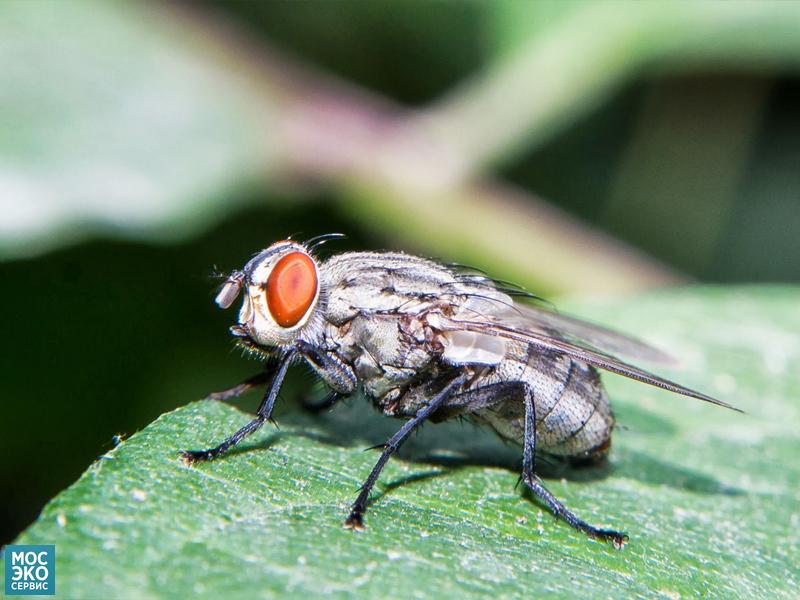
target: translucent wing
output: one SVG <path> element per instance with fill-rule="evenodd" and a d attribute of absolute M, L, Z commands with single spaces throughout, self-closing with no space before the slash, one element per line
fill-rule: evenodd
<path fill-rule="evenodd" d="M 470 362 L 467 356 L 472 348 L 480 349 L 474 353 L 480 359 L 473 361 L 482 364 L 493 364 L 486 359 L 492 355 L 499 359 L 501 351 L 498 347 L 498 340 L 516 341 L 563 354 L 605 370 L 663 389 L 741 412 L 733 406 L 702 393 L 663 378 L 619 359 L 614 354 L 618 353 L 637 358 L 667 362 L 671 360 L 666 354 L 640 341 L 604 328 L 539 308 L 513 303 L 510 298 L 503 300 L 493 293 L 491 297 L 475 297 L 456 307 L 449 316 L 437 315 L 432 324 L 444 334 L 446 353 L 457 357 L 461 365 Z"/>
<path fill-rule="evenodd" d="M 525 329 L 535 324 L 544 331 L 550 331 L 563 339 L 573 341 L 581 345 L 588 344 L 603 353 L 613 353 L 660 364 L 676 364 L 675 359 L 658 349 L 630 336 L 575 318 L 534 306 L 515 303 L 514 311 L 509 311 L 504 320 L 508 325 L 517 322 Z"/>

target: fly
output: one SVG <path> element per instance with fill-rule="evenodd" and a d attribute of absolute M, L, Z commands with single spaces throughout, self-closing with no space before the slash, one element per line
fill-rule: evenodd
<path fill-rule="evenodd" d="M 504 288 L 489 277 L 407 254 L 391 252 L 347 252 L 322 260 L 314 254 L 320 244 L 339 235 L 334 233 L 305 242 L 279 241 L 254 256 L 242 269 L 229 275 L 215 301 L 224 310 L 243 295 L 238 324 L 230 329 L 240 345 L 277 366 L 211 398 L 229 400 L 254 387 L 266 385 L 266 392 L 253 420 L 214 448 L 182 452 L 182 457 L 188 464 L 215 459 L 270 420 L 277 395 L 290 365 L 305 360 L 331 390 L 333 402 L 361 390 L 382 413 L 407 421 L 383 446 L 381 455 L 362 487 L 344 523 L 346 527 L 362 531 L 369 495 L 388 459 L 420 424 L 464 416 L 491 427 L 501 438 L 522 444 L 522 482 L 554 512 L 577 530 L 620 547 L 629 539 L 625 533 L 591 526 L 566 508 L 544 485 L 535 468 L 537 452 L 590 462 L 601 460 L 608 454 L 615 421 L 598 370 L 610 371 L 647 384 L 735 410 L 732 406 L 621 361 L 616 354 L 657 361 L 668 359 L 663 353 L 637 340 L 540 307 L 513 300 L 520 292 Z"/>

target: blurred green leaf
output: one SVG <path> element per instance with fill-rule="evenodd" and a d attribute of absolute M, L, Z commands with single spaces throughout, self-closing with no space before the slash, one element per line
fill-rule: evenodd
<path fill-rule="evenodd" d="M 318 418 L 293 412 L 280 418 L 281 430 L 266 428 L 222 460 L 188 469 L 177 458 L 178 450 L 211 444 L 249 420 L 232 407 L 208 402 L 195 403 L 165 415 L 97 461 L 77 483 L 53 500 L 17 543 L 56 543 L 58 593 L 68 597 L 275 597 L 342 593 L 356 597 L 472 597 L 551 594 L 562 597 L 627 596 L 794 597 L 797 584 L 796 560 L 800 546 L 797 526 L 800 443 L 797 439 L 800 343 L 800 290 L 796 288 L 696 288 L 615 302 L 571 304 L 569 310 L 638 334 L 674 352 L 687 367 L 670 375 L 748 410 L 744 416 L 607 375 L 606 380 L 619 422 L 610 471 L 553 471 L 566 478 L 549 482 L 552 491 L 589 522 L 627 529 L 632 539 L 621 553 L 578 534 L 515 491 L 518 450 L 504 446 L 483 430 L 452 424 L 427 427 L 386 470 L 362 535 L 340 528 L 348 505 L 377 456 L 360 448 L 383 441 L 400 423 L 378 416 L 358 398 Z"/>
<path fill-rule="evenodd" d="M 496 60 L 485 70 L 454 89 L 427 112 L 422 122 L 461 160 L 452 171 L 442 177 L 466 177 L 532 147 L 539 145 L 616 92 L 626 81 L 645 75 L 706 70 L 737 72 L 779 70 L 796 72 L 800 64 L 800 3 L 779 1 L 699 2 L 533 2 L 506 0 L 485 5 L 494 36 Z"/>
<path fill-rule="evenodd" d="M 453 183 L 474 177 L 490 163 L 537 144 L 571 122 L 631 78 L 668 69 L 796 69 L 800 59 L 798 4 L 789 2 L 567 3 L 502 2 L 392 8 L 354 3 L 317 12 L 314 5 L 300 9 L 240 4 L 229 12 L 279 28 L 237 28 L 224 20 L 225 13 L 164 3 L 110 3 L 97 0 L 24 2 L 11 0 L 0 4 L 0 111 L 0 256 L 26 256 L 98 231 L 129 237 L 170 240 L 201 229 L 254 197 L 242 189 L 300 175 L 330 185 L 346 177 L 363 186 L 378 174 L 403 185 L 374 199 L 396 210 L 375 211 L 386 215 L 405 210 L 407 198 L 432 185 L 436 194 L 454 193 Z M 416 72 L 431 65 L 423 56 L 436 51 L 459 55 L 436 63 L 461 75 L 480 62 L 479 51 L 457 52 L 481 21 L 488 24 L 490 49 L 487 69 L 448 92 L 431 110 L 409 115 L 383 99 L 334 82 L 325 75 L 291 65 L 255 36 L 266 31 L 298 48 L 336 44 L 339 70 L 370 49 L 385 50 L 392 68 L 379 67 L 393 78 L 403 55 L 406 28 L 425 32 L 425 44 L 410 44 L 419 55 L 404 79 L 421 80 Z M 341 27 L 342 16 L 363 11 L 363 28 Z M 465 245 L 465 234 L 446 221 L 434 225 Z M 468 194 L 459 203 L 458 212 L 479 223 Z M 325 26 L 332 21 L 327 40 L 302 40 Z M 388 37 L 384 21 L 400 28 L 403 35 Z M 514 227 L 515 214 L 500 215 L 505 229 Z M 614 265 L 613 248 L 600 258 Z M 434 44 L 443 22 L 452 25 Z M 409 228 L 394 227 L 400 237 Z"/>
<path fill-rule="evenodd" d="M 483 5 L 489 27 L 489 48 L 495 59 L 545 33 L 575 12 L 584 8 L 585 3 L 580 0 L 564 0 L 560 1 L 540 0 L 533 4 L 525 0 L 498 0 Z"/>
<path fill-rule="evenodd" d="M 226 65 L 220 56 L 211 61 L 204 55 L 205 43 L 172 9 L 154 4 L 83 1 L 0 2 L 0 171 L 0 255 L 25 256 L 98 231 L 112 231 L 121 236 L 172 239 L 193 232 L 230 212 L 246 187 L 264 179 L 276 158 L 276 140 L 267 97 L 249 91 L 235 65 Z"/>

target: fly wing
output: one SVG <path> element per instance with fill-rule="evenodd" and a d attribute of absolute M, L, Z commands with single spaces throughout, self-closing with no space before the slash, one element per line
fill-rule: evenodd
<path fill-rule="evenodd" d="M 619 354 L 630 358 L 668 365 L 674 365 L 677 361 L 668 354 L 633 337 L 572 317 L 535 306 L 515 303 L 513 311 L 507 311 L 503 320 L 508 325 L 516 324 L 527 330 L 533 324 L 544 331 L 549 331 L 565 340 L 572 341 L 580 345 L 588 345 L 604 354 Z"/>
<path fill-rule="evenodd" d="M 488 338 L 526 343 L 542 349 L 561 353 L 601 369 L 676 393 L 742 412 L 729 404 L 656 375 L 619 359 L 613 354 L 618 352 L 644 359 L 653 358 L 663 362 L 666 355 L 640 341 L 570 317 L 566 317 L 540 309 L 512 303 L 499 305 L 496 298 L 488 299 L 484 302 L 467 302 L 468 307 L 458 307 L 451 316 L 438 315 L 432 324 L 443 333 L 445 339 L 453 340 L 446 352 L 457 347 L 463 351 L 463 345 L 459 346 L 456 340 L 464 338 L 474 345 L 476 340 L 483 340 L 480 345 L 484 347 L 491 345 L 484 341 Z"/>

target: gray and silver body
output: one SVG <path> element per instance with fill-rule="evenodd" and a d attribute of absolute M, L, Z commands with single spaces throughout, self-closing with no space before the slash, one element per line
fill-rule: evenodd
<path fill-rule="evenodd" d="M 269 386 L 255 419 L 214 448 L 183 453 L 188 464 L 215 458 L 268 421 L 287 368 L 297 360 L 306 360 L 338 398 L 361 390 L 384 414 L 408 420 L 384 446 L 381 457 L 365 482 L 345 524 L 361 530 L 369 494 L 387 460 L 415 428 L 424 423 L 463 415 L 490 426 L 502 437 L 522 444 L 523 482 L 557 514 L 578 530 L 621 546 L 627 538 L 624 533 L 592 527 L 574 515 L 549 492 L 535 472 L 535 455 L 543 452 L 582 460 L 603 458 L 609 450 L 614 419 L 597 369 L 614 372 L 673 392 L 729 407 L 720 401 L 657 376 L 616 358 L 618 354 L 659 361 L 667 360 L 666 355 L 634 339 L 537 306 L 515 301 L 518 291 L 503 288 L 484 275 L 402 253 L 344 252 L 322 261 L 313 256 L 314 245 L 281 240 L 258 254 L 242 270 L 231 273 L 216 300 L 225 309 L 240 295 L 244 296 L 238 324 L 230 329 L 242 346 L 260 356 L 278 358 L 278 368 L 211 397 L 224 400 L 265 382 Z"/>
<path fill-rule="evenodd" d="M 467 391 L 503 382 L 522 382 L 532 388 L 536 411 L 537 449 L 557 455 L 583 456 L 608 447 L 614 420 L 597 370 L 586 363 L 524 341 L 504 339 L 487 333 L 451 330 L 460 317 L 475 323 L 512 322 L 523 320 L 527 307 L 515 306 L 512 297 L 497 290 L 491 281 L 479 275 L 461 273 L 427 260 L 402 254 L 378 253 L 348 253 L 335 256 L 320 265 L 320 279 L 327 294 L 322 299 L 324 326 L 313 330 L 307 341 L 324 350 L 342 367 L 342 372 L 329 372 L 312 363 L 324 380 L 335 390 L 347 396 L 355 391 L 358 382 L 381 411 L 392 416 L 411 417 L 430 400 L 431 382 L 456 369 L 468 370 L 471 376 Z M 490 425 L 500 436 L 522 443 L 524 435 L 524 406 L 519 394 L 497 398 L 496 403 L 469 415 Z M 467 407 L 449 415 L 468 413 Z M 454 396 L 451 403 L 458 406 L 459 398 Z"/>

